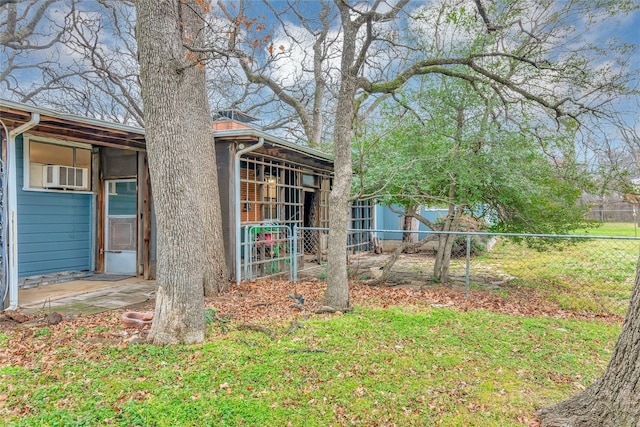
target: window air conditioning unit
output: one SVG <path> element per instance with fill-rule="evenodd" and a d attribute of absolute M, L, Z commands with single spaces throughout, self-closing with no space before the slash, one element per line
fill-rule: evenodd
<path fill-rule="evenodd" d="M 43 165 L 43 188 L 77 189 L 86 190 L 88 189 L 88 168 L 80 168 L 58 165 Z"/>

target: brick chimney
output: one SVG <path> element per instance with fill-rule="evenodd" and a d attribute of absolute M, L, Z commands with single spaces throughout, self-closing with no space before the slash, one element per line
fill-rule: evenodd
<path fill-rule="evenodd" d="M 245 129 L 258 128 L 249 124 L 249 123 L 253 122 L 258 120 L 238 110 L 231 109 L 229 110 L 223 110 L 216 112 L 212 126 L 214 131 L 219 130 Z"/>

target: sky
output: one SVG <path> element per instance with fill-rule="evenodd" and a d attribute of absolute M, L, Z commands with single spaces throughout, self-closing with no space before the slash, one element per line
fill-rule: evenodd
<path fill-rule="evenodd" d="M 608 25 L 599 27 L 597 31 L 584 36 L 586 40 L 602 44 L 608 39 L 617 37 L 632 43 L 640 43 L 640 11 L 637 11 L 621 19 L 618 26 Z M 38 76 L 29 75 L 28 70 L 17 71 L 14 76 L 16 80 L 30 80 L 38 83 Z M 54 59 L 60 63 L 67 63 L 75 59 L 73 52 L 63 50 L 64 54 Z M 249 4 L 255 7 L 258 12 L 265 7 L 261 1 L 257 0 L 247 0 Z M 633 67 L 640 70 L 640 54 L 636 54 L 633 60 Z M 311 6 L 306 9 L 306 13 L 317 14 L 317 9 L 312 6 L 319 3 L 310 2 Z M 273 0 L 270 2 L 279 7 L 286 3 L 282 0 Z M 91 0 L 86 0 L 82 3 L 87 10 L 94 9 L 90 6 Z M 58 19 L 62 19 L 64 13 L 58 11 L 56 15 Z M 427 1 L 416 0 L 413 4 L 418 5 L 425 3 Z M 0 65 L 4 61 L 3 52 L 0 52 Z M 66 2 L 61 0 L 58 4 L 62 9 Z M 33 55 L 46 55 L 46 52 L 37 52 Z M 102 42 L 108 46 L 108 40 L 103 39 Z M 0 92 L 0 97 L 6 97 L 5 94 Z M 2 24 L 2 16 L 0 16 L 0 29 Z M 226 2 L 230 4 L 237 0 L 229 0 L 230 1 Z M 636 4 L 640 4 L 640 0 L 634 0 Z M 290 75 L 291 73 L 285 70 L 285 74 Z M 5 89 L 1 85 L 0 90 Z M 487 2 L 490 0 L 483 0 Z"/>

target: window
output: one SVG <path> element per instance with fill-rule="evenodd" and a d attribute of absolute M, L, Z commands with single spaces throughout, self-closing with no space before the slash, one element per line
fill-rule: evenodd
<path fill-rule="evenodd" d="M 306 174 L 306 173 L 302 175 L 302 186 L 307 187 L 313 187 L 313 188 L 317 187 L 316 178 L 316 176 L 311 174 Z"/>
<path fill-rule="evenodd" d="M 277 220 L 279 217 L 278 212 L 277 195 L 278 191 L 277 186 L 277 177 L 270 175 L 266 175 L 265 180 L 263 186 L 263 220 L 268 221 L 273 220 Z"/>
<path fill-rule="evenodd" d="M 90 145 L 71 143 L 61 141 L 45 139 L 36 139 L 25 137 L 24 144 L 24 188 L 75 191 L 91 191 L 91 173 L 92 153 Z"/>

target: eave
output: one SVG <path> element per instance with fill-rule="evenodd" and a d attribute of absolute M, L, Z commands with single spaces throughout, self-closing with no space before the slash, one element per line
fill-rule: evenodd
<path fill-rule="evenodd" d="M 40 115 L 40 121 L 37 126 L 29 130 L 30 134 L 72 141 L 139 151 L 145 150 L 145 143 L 144 130 L 140 128 L 56 112 L 51 110 L 12 101 L 0 100 L 0 119 L 10 130 L 28 122 L 31 118 L 32 114 L 36 113 Z"/>

